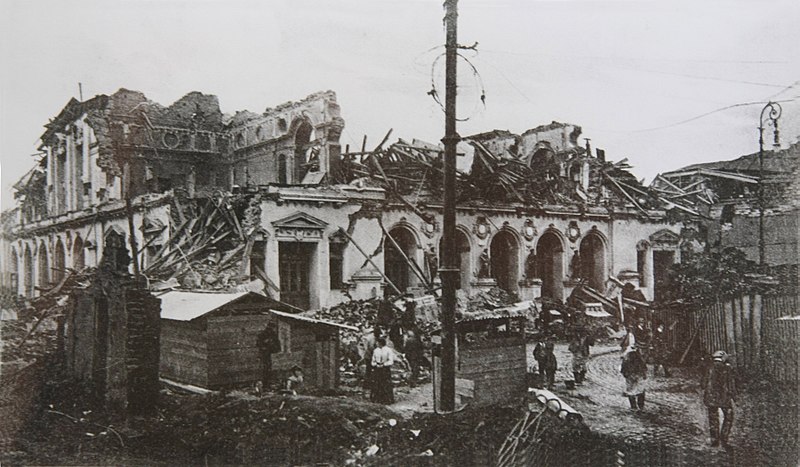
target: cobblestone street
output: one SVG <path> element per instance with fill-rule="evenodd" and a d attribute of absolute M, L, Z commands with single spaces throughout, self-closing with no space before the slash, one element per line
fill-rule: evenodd
<path fill-rule="evenodd" d="M 671 369 L 670 377 L 653 376 L 653 368 L 649 365 L 647 399 L 645 411 L 632 411 L 623 393 L 625 382 L 620 372 L 621 356 L 618 345 L 597 345 L 592 348 L 592 357 L 588 365 L 587 382 L 573 390 L 567 389 L 563 381 L 572 379 L 571 366 L 572 360 L 566 344 L 557 344 L 555 351 L 559 366 L 554 391 L 583 415 L 585 422 L 592 431 L 629 445 L 624 465 L 768 465 L 773 466 L 798 465 L 797 435 L 797 402 L 791 395 L 755 387 L 752 383 L 747 391 L 743 391 L 735 409 L 735 421 L 729 450 L 710 447 L 706 411 L 702 399 L 699 378 L 686 368 Z M 532 346 L 529 350 L 530 366 L 536 366 L 531 354 Z"/>

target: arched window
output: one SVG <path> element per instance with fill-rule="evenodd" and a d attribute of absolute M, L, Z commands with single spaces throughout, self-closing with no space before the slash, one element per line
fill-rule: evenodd
<path fill-rule="evenodd" d="M 563 264 L 563 259 L 564 251 L 561 239 L 556 233 L 550 232 L 545 232 L 540 238 L 537 244 L 537 265 L 539 269 L 539 276 L 542 280 L 542 286 L 541 293 L 542 297 L 558 300 L 563 300 L 563 283 L 564 277 Z"/>
<path fill-rule="evenodd" d="M 492 239 L 490 248 L 491 268 L 491 274 L 496 279 L 498 287 L 508 292 L 515 293 L 518 287 L 518 269 L 519 262 L 518 257 L 519 246 L 516 238 L 512 233 L 505 230 L 500 230 Z"/>
<path fill-rule="evenodd" d="M 50 284 L 50 265 L 46 245 L 43 240 L 39 246 L 37 254 L 38 260 L 38 286 L 41 288 L 47 288 Z"/>
<path fill-rule="evenodd" d="M 57 284 L 61 281 L 64 276 L 65 270 L 65 251 L 64 246 L 61 239 L 59 238 L 56 243 L 54 251 L 54 255 L 53 274 L 52 273 L 53 282 Z"/>
<path fill-rule="evenodd" d="M 85 268 L 85 257 L 84 242 L 80 236 L 76 236 L 73 242 L 72 259 L 73 267 L 77 272 Z"/>

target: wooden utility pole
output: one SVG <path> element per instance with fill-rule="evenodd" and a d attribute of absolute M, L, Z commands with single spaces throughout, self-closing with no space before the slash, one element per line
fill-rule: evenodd
<path fill-rule="evenodd" d="M 443 139 L 444 147 L 444 199 L 442 253 L 442 266 L 439 270 L 443 285 L 441 322 L 442 344 L 441 358 L 442 363 L 441 380 L 441 409 L 445 412 L 455 411 L 455 356 L 456 342 L 455 323 L 456 289 L 459 280 L 460 270 L 456 255 L 455 203 L 456 147 L 460 139 L 456 131 L 457 54 L 457 0 L 445 0 L 446 46 L 445 65 L 445 135 Z"/>

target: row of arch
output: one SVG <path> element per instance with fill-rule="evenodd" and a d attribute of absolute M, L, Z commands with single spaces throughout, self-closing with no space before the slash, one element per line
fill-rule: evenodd
<path fill-rule="evenodd" d="M 467 229 L 460 225 L 456 230 L 456 247 L 461 275 L 459 287 L 466 290 L 470 288 L 474 279 L 494 279 L 499 287 L 510 292 L 518 292 L 521 279 L 541 279 L 541 293 L 544 298 L 563 299 L 564 281 L 567 277 L 583 281 L 594 289 L 603 290 L 607 276 L 606 254 L 607 244 L 605 237 L 593 228 L 582 237 L 575 252 L 569 258 L 565 239 L 559 231 L 552 227 L 547 229 L 537 240 L 534 247 L 529 249 L 523 258 L 524 243 L 517 232 L 507 227 L 500 229 L 488 240 L 488 247 L 479 252 L 471 240 Z M 384 263 L 386 275 L 401 292 L 419 283 L 418 272 L 425 268 L 428 274 L 434 273 L 441 250 L 441 239 L 437 252 L 424 252 L 424 265 L 412 266 L 408 262 L 415 262 L 420 258 L 419 251 L 421 247 L 417 233 L 414 228 L 406 223 L 399 223 L 387 231 L 393 240 L 384 243 Z"/>
<path fill-rule="evenodd" d="M 9 269 L 12 279 L 11 287 L 19 293 L 28 297 L 33 297 L 36 291 L 36 287 L 43 288 L 59 283 L 63 278 L 67 267 L 66 248 L 60 236 L 52 247 L 52 260 L 45 241 L 40 240 L 38 247 L 31 248 L 31 244 L 12 245 L 10 249 L 9 262 Z M 70 267 L 77 270 L 83 269 L 86 264 L 84 242 L 80 235 L 76 235 L 72 242 L 71 263 Z"/>

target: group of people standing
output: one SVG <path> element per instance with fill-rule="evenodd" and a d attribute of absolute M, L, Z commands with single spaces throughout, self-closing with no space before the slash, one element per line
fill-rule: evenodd
<path fill-rule="evenodd" d="M 574 338 L 569 345 L 569 350 L 572 354 L 572 370 L 575 384 L 582 385 L 585 379 L 587 370 L 587 365 L 590 355 L 590 348 L 594 343 L 594 338 L 582 330 L 578 330 Z M 538 342 L 533 352 L 534 357 L 537 362 L 539 374 L 547 384 L 548 389 L 552 389 L 555 381 L 555 374 L 557 370 L 557 359 L 554 353 L 554 344 L 552 341 Z"/>

